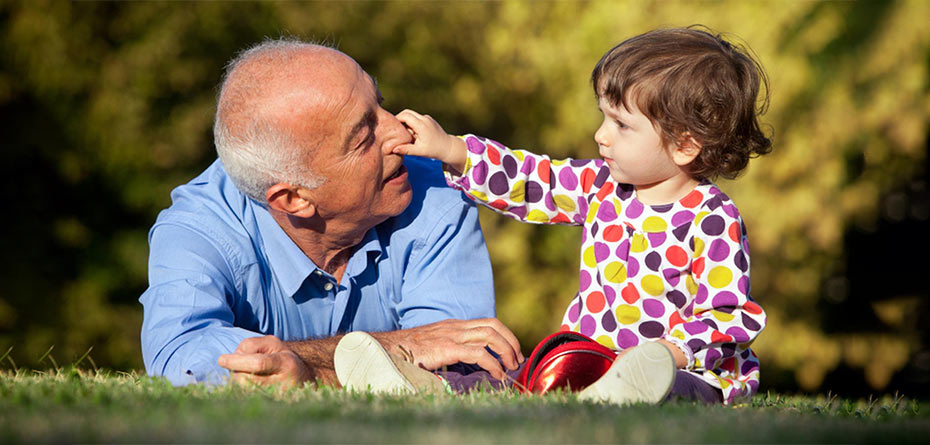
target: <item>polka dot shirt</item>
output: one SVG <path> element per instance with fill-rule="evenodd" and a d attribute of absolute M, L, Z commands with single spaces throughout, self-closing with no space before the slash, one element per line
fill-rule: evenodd
<path fill-rule="evenodd" d="M 633 186 L 614 182 L 602 160 L 554 160 L 522 150 L 511 150 L 490 139 L 469 135 L 463 137 L 469 150 L 465 170 L 460 177 L 446 171 L 447 181 L 475 201 L 515 219 L 531 223 L 583 225 L 578 293 L 567 309 L 560 329 L 578 331 L 617 351 L 662 338 L 678 346 L 688 358 L 687 370 L 722 391 L 726 403 L 750 397 L 759 387 L 759 362 L 749 346 L 765 326 L 765 312 L 749 296 L 749 252 L 746 231 L 735 204 L 711 182 L 703 182 L 677 202 L 661 205 L 645 205 L 637 199 Z"/>

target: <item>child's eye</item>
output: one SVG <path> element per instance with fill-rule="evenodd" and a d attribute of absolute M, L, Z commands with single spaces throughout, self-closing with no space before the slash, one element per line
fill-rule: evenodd
<path fill-rule="evenodd" d="M 617 124 L 621 129 L 627 128 L 627 125 L 621 121 L 617 120 L 615 121 Z"/>

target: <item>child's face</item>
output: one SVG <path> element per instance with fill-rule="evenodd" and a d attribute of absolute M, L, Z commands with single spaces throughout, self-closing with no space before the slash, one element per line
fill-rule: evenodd
<path fill-rule="evenodd" d="M 674 144 L 666 144 L 652 122 L 636 108 L 634 101 L 627 101 L 631 109 L 626 109 L 623 105 L 613 106 L 605 98 L 599 97 L 598 105 L 605 118 L 593 137 L 599 147 L 599 152 L 609 167 L 611 175 L 617 182 L 643 187 L 658 184 L 681 173 L 682 169 L 675 163 L 672 156 Z"/>

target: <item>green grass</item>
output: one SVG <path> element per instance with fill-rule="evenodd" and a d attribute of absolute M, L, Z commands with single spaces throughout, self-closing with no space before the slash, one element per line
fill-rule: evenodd
<path fill-rule="evenodd" d="M 196 386 L 174 388 L 164 381 L 133 374 L 81 371 L 70 368 L 45 373 L 32 371 L 0 372 L 0 442 L 195 442 L 484 443 L 610 443 L 633 442 L 687 443 L 766 443 L 781 442 L 826 443 L 925 443 L 930 436 L 930 417 L 926 403 L 897 397 L 853 401 L 834 397 L 788 397 L 771 394 L 759 395 L 748 404 L 732 407 L 672 403 L 660 406 L 618 407 L 579 403 L 570 395 L 524 396 L 512 393 L 483 393 L 456 397 L 412 396 L 384 397 L 350 393 L 330 388 L 283 391 L 273 388 L 210 387 Z"/>

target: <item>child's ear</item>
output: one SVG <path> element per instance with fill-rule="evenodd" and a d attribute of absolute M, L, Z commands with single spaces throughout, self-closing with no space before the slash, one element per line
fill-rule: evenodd
<path fill-rule="evenodd" d="M 685 166 L 689 164 L 700 154 L 702 147 L 700 143 L 688 132 L 684 132 L 676 143 L 675 149 L 673 151 L 673 159 L 676 164 L 680 166 Z"/>
<path fill-rule="evenodd" d="M 269 187 L 266 193 L 266 197 L 270 208 L 277 210 L 290 215 L 307 218 L 311 217 L 316 213 L 316 209 L 309 191 L 302 187 L 286 183 L 278 183 Z"/>

